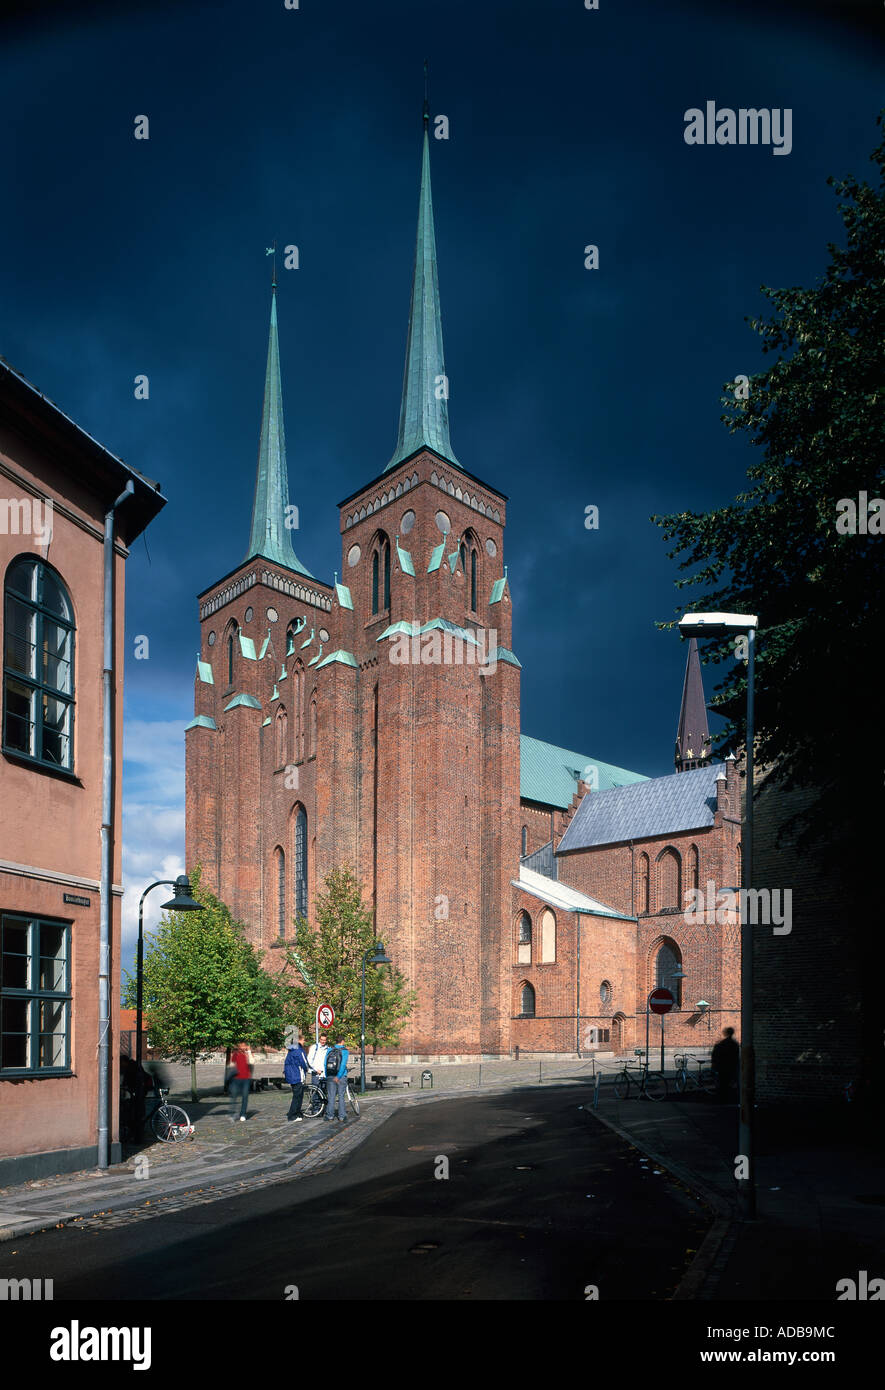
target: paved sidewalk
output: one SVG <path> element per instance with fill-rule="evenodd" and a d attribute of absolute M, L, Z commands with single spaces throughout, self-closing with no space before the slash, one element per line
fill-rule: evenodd
<path fill-rule="evenodd" d="M 659 1102 L 632 1100 L 620 1102 L 603 1088 L 598 1110 L 587 1114 L 614 1129 L 705 1199 L 717 1215 L 675 1298 L 682 1300 L 836 1300 L 836 1283 L 866 1270 L 870 1278 L 885 1277 L 885 1170 L 882 1153 L 862 1135 L 850 1133 L 846 1111 L 835 1114 L 761 1110 L 757 1112 L 756 1168 L 757 1220 L 740 1220 L 736 1208 L 735 1158 L 738 1148 L 738 1107 L 720 1106 L 699 1095 Z"/>

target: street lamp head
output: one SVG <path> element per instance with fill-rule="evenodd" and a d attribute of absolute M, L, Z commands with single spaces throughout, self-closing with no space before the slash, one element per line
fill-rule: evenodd
<path fill-rule="evenodd" d="M 369 957 L 368 963 L 375 966 L 387 964 L 392 964 L 391 959 L 386 955 L 383 943 L 379 942 L 373 955 Z"/>
<path fill-rule="evenodd" d="M 186 875 L 180 875 L 175 881 L 174 887 L 175 891 L 174 897 L 168 902 L 162 905 L 162 910 L 185 911 L 202 911 L 204 906 L 193 898 L 190 882 Z"/>
<path fill-rule="evenodd" d="M 696 1007 L 699 1011 L 703 1012 L 709 1008 L 710 1004 L 706 1000 L 702 999 L 697 1002 Z"/>
<path fill-rule="evenodd" d="M 715 637 L 725 635 L 729 633 L 755 631 L 758 625 L 758 617 L 753 615 L 717 612 L 696 612 L 684 615 L 680 620 L 678 626 L 681 633 L 688 637 Z"/>

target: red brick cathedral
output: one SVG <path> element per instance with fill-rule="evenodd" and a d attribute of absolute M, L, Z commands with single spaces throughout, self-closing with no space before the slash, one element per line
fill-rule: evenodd
<path fill-rule="evenodd" d="M 662 982 L 676 991 L 681 1011 L 669 1018 L 670 1041 L 706 1045 L 739 1010 L 737 955 L 726 926 L 690 927 L 681 916 L 687 887 L 738 884 L 739 787 L 733 763 L 712 767 L 697 652 L 690 653 L 674 776 L 653 780 L 520 734 L 520 664 L 512 650 L 511 596 L 504 562 L 505 496 L 460 464 L 451 447 L 425 117 L 417 238 L 399 432 L 391 461 L 340 504 L 341 568 L 333 584 L 314 578 L 292 548 L 299 512 L 289 503 L 274 284 L 261 434 L 250 538 L 246 559 L 200 595 L 201 652 L 195 684 L 195 717 L 187 728 L 186 857 L 264 949 L 292 943 L 295 915 L 312 917 L 315 894 L 329 870 L 347 865 L 357 873 L 387 952 L 416 988 L 419 1000 L 397 1053 L 414 1059 L 508 1054 L 515 1048 L 569 1053 L 627 1048 L 644 1039 L 647 991 Z"/>

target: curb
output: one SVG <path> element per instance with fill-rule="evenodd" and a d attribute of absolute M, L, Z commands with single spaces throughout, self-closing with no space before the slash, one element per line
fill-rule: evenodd
<path fill-rule="evenodd" d="M 675 1177 L 716 1214 L 715 1218 L 698 1251 L 669 1301 L 703 1301 L 712 1300 L 724 1267 L 723 1248 L 736 1231 L 739 1221 L 734 1204 L 687 1167 L 649 1147 L 626 1129 L 592 1109 L 588 1109 L 587 1113 Z M 730 1240 L 729 1251 L 734 1242 Z"/>

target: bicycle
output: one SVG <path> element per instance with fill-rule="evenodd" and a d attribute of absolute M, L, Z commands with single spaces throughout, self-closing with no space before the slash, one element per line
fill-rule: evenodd
<path fill-rule="evenodd" d="M 303 1104 L 308 1118 L 317 1118 L 326 1111 L 328 1100 L 328 1096 L 325 1077 L 319 1077 L 317 1081 L 305 1087 Z M 358 1096 L 351 1084 L 350 1078 L 348 1078 L 346 1092 L 347 1103 L 356 1117 L 360 1116 L 360 1106 Z"/>
<path fill-rule="evenodd" d="M 156 1138 L 162 1142 L 175 1142 L 191 1137 L 194 1133 L 194 1127 L 184 1109 L 179 1106 L 168 1103 L 165 1098 L 169 1093 L 168 1088 L 158 1088 L 155 1107 L 150 1116 L 151 1128 Z"/>
<path fill-rule="evenodd" d="M 655 1100 L 661 1100 L 666 1098 L 668 1091 L 666 1078 L 659 1072 L 650 1072 L 646 1062 L 642 1061 L 636 1063 L 625 1063 L 622 1072 L 616 1077 L 613 1089 L 618 1099 L 629 1099 L 631 1085 L 637 1086 L 640 1098 Z"/>
<path fill-rule="evenodd" d="M 675 1079 L 677 1090 L 681 1093 L 691 1089 L 701 1090 L 707 1094 L 715 1094 L 717 1087 L 717 1079 L 716 1074 L 712 1067 L 701 1058 L 691 1054 L 675 1055 L 676 1074 Z M 691 1060 L 697 1063 L 697 1075 L 688 1069 L 688 1064 Z"/>

